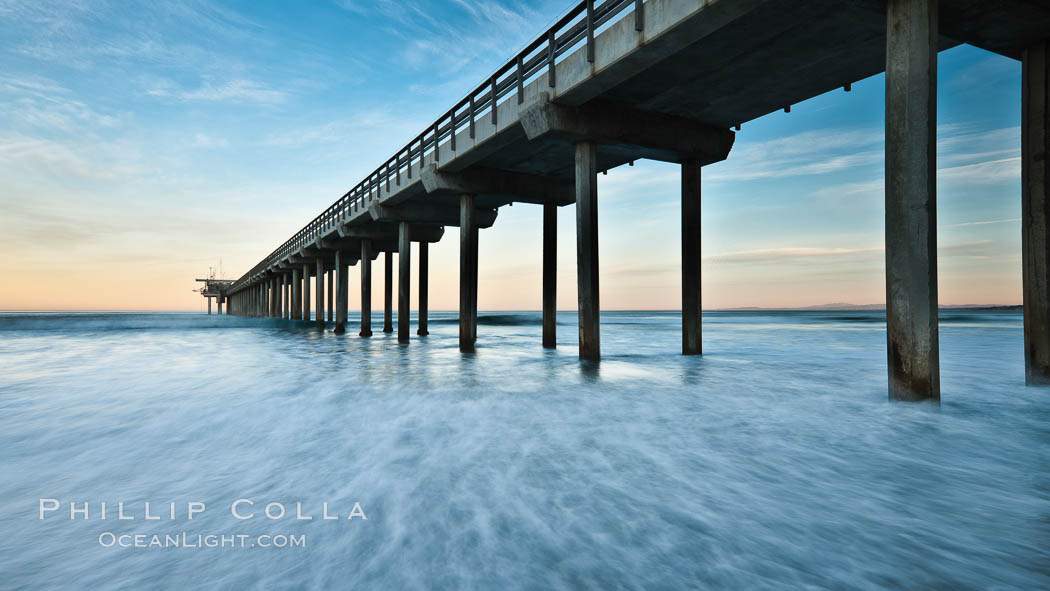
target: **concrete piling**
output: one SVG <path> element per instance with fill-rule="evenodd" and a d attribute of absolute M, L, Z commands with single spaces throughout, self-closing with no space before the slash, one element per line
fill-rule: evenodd
<path fill-rule="evenodd" d="M 461 351 L 468 352 L 474 350 L 476 334 L 474 327 L 474 320 L 477 284 L 477 276 L 474 270 L 477 256 L 477 234 L 474 217 L 474 195 L 466 194 L 460 197 L 460 286 L 459 323 L 459 347 Z"/>
<path fill-rule="evenodd" d="M 304 263 L 302 270 L 302 304 L 301 319 L 308 322 L 310 319 L 311 307 L 310 301 L 311 289 L 311 275 L 309 263 Z"/>
<path fill-rule="evenodd" d="M 886 157 L 885 178 L 886 218 L 885 223 L 889 396 L 891 400 L 940 400 L 937 278 L 936 261 L 936 91 L 938 24 L 938 0 L 887 0 L 886 105 Z"/>
<path fill-rule="evenodd" d="M 334 321 L 335 301 L 334 302 L 335 273 L 334 269 L 327 272 L 327 298 L 328 302 L 327 313 L 327 319 L 330 324 Z"/>
<path fill-rule="evenodd" d="M 557 205 L 553 203 L 544 203 L 543 208 L 543 243 L 542 284 L 542 346 L 546 348 L 556 348 L 556 304 L 557 282 Z"/>
<path fill-rule="evenodd" d="M 302 285 L 303 283 L 300 270 L 297 268 L 292 270 L 291 281 L 291 296 L 290 317 L 293 321 L 302 319 Z"/>
<path fill-rule="evenodd" d="M 575 144 L 575 171 L 577 234 L 578 321 L 579 329 L 579 358 L 587 360 L 598 360 L 600 356 L 600 315 L 598 259 L 597 174 L 597 148 L 595 142 L 582 141 Z"/>
<path fill-rule="evenodd" d="M 335 300 L 336 311 L 334 332 L 337 334 L 344 334 L 347 315 L 347 308 L 348 268 L 345 254 L 341 250 L 336 250 L 335 255 L 336 295 Z"/>
<path fill-rule="evenodd" d="M 373 253 L 371 239 L 363 239 L 361 242 L 361 300 L 360 309 L 361 315 L 359 336 L 364 337 L 372 337 L 371 320 L 371 302 L 372 298 L 371 289 L 372 280 L 371 275 L 371 266 Z"/>
<path fill-rule="evenodd" d="M 290 319 L 290 301 L 289 303 L 290 295 L 288 287 L 289 282 L 287 273 L 281 273 L 281 319 Z"/>
<path fill-rule="evenodd" d="M 325 301 L 324 297 L 325 283 L 325 267 L 323 258 L 319 257 L 316 261 L 316 283 L 315 288 L 316 326 L 321 329 L 325 329 Z"/>
<path fill-rule="evenodd" d="M 1050 243 L 1047 238 L 1050 227 L 1050 102 L 1050 40 L 1045 40 L 1024 50 L 1022 60 L 1022 246 L 1024 334 L 1026 385 L 1050 386 Z"/>
<path fill-rule="evenodd" d="M 410 227 L 408 222 L 401 221 L 398 228 L 398 270 L 399 274 L 397 319 L 398 323 L 398 341 L 402 343 L 408 343 L 410 339 L 410 294 L 411 272 L 411 254 Z"/>
<path fill-rule="evenodd" d="M 417 292 L 418 302 L 418 324 L 417 335 L 422 336 L 426 336 L 429 334 L 428 329 L 428 244 L 425 240 L 418 243 L 418 247 L 419 259 L 418 263 L 419 269 L 419 283 Z"/>
<path fill-rule="evenodd" d="M 388 251 L 384 253 L 384 320 L 383 333 L 393 333 L 392 320 L 392 287 L 393 271 L 392 252 Z"/>
<path fill-rule="evenodd" d="M 700 232 L 701 214 L 701 166 L 697 160 L 687 160 L 681 164 L 681 225 L 682 323 L 682 350 L 684 355 L 700 355 L 702 351 L 701 337 L 702 333 Z"/>

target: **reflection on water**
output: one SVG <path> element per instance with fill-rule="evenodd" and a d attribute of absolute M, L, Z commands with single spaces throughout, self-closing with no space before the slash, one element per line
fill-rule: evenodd
<path fill-rule="evenodd" d="M 459 353 L 455 314 L 432 314 L 431 335 L 399 348 L 394 334 L 361 339 L 354 324 L 340 337 L 302 323 L 181 314 L 0 314 L 0 564 L 4 588 L 167 588 L 193 582 L 223 587 L 446 588 L 761 588 L 765 587 L 926 588 L 1050 587 L 1050 390 L 1024 388 L 1021 314 L 1014 312 L 942 312 L 942 406 L 886 403 L 885 337 L 881 312 L 706 313 L 703 358 L 681 357 L 678 313 L 603 313 L 603 361 L 585 365 L 575 358 L 575 313 L 559 315 L 559 350 L 541 349 L 539 313 L 481 314 L 476 354 Z M 102 533 L 306 533 L 307 549 L 124 549 L 99 547 Z M 324 500 L 343 515 L 359 500 L 368 521 L 232 520 L 227 507 L 241 497 L 303 505 L 317 516 Z M 124 501 L 138 507 L 139 521 L 37 519 L 37 499 Z M 142 522 L 141 502 L 206 501 L 208 512 L 193 520 Z"/>

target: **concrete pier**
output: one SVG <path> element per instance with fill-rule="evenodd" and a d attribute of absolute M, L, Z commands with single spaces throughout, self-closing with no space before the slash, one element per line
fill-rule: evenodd
<path fill-rule="evenodd" d="M 208 297 L 204 299 L 208 300 L 207 301 L 207 314 L 210 315 L 212 314 L 212 297 Z"/>
<path fill-rule="evenodd" d="M 1026 379 L 1028 385 L 1050 386 L 1050 243 L 1047 238 L 1050 227 L 1050 40 L 1044 40 L 1024 50 L 1022 61 L 1022 261 L 1023 273 L 1024 336 Z"/>
<path fill-rule="evenodd" d="M 336 311 L 334 332 L 337 334 L 344 334 L 347 316 L 348 267 L 345 254 L 340 250 L 335 250 L 335 273 L 336 277 L 335 281 L 336 285 L 335 304 Z"/>
<path fill-rule="evenodd" d="M 223 300 L 221 297 L 217 297 L 219 298 L 216 298 L 217 310 L 217 314 L 222 316 L 223 312 Z"/>
<path fill-rule="evenodd" d="M 428 249 L 429 243 L 424 240 L 418 243 L 418 247 L 419 259 L 418 263 L 419 269 L 419 283 L 417 291 L 418 303 L 418 324 L 417 335 L 426 337 L 429 333 L 428 328 L 428 281 L 429 277 L 428 264 Z"/>
<path fill-rule="evenodd" d="M 597 194 L 597 145 L 590 141 L 582 141 L 575 144 L 575 171 L 577 234 L 578 327 L 579 333 L 579 358 L 587 360 L 598 360 L 600 356 L 600 315 L 599 292 Z"/>
<path fill-rule="evenodd" d="M 697 160 L 687 160 L 681 164 L 681 221 L 682 327 L 682 350 L 684 355 L 700 355 L 702 351 L 701 260 L 701 166 Z"/>
<path fill-rule="evenodd" d="M 373 333 L 371 327 L 372 274 L 371 274 L 373 255 L 371 239 L 363 239 L 361 242 L 361 269 L 360 281 L 361 279 L 360 329 L 359 336 L 364 337 L 371 337 Z"/>
<path fill-rule="evenodd" d="M 388 251 L 384 253 L 384 320 L 383 333 L 389 333 L 393 332 L 392 319 L 392 293 L 393 265 L 392 252 Z"/>
<path fill-rule="evenodd" d="M 303 294 L 302 290 L 303 280 L 300 270 L 297 268 L 292 270 L 291 281 L 291 308 L 290 312 L 292 320 L 302 320 L 302 304 Z"/>
<path fill-rule="evenodd" d="M 553 203 L 544 203 L 543 208 L 543 231 L 542 296 L 542 345 L 546 348 L 556 348 L 556 342 L 557 247 L 557 205 Z"/>
<path fill-rule="evenodd" d="M 311 297 L 311 278 L 310 265 L 304 262 L 302 270 L 302 302 L 301 319 L 305 321 L 309 321 L 311 312 L 310 295 Z"/>
<path fill-rule="evenodd" d="M 373 253 L 385 252 L 384 330 L 392 331 L 392 253 L 401 250 L 399 228 L 408 222 L 412 240 L 420 241 L 420 334 L 426 334 L 426 242 L 437 242 L 447 226 L 460 226 L 460 348 L 473 351 L 477 336 L 479 228 L 491 228 L 500 208 L 519 203 L 544 204 L 543 345 L 556 346 L 556 206 L 576 205 L 579 356 L 583 359 L 600 359 L 600 331 L 597 174 L 644 158 L 682 165 L 682 353 L 702 354 L 702 295 L 700 257 L 701 167 L 727 159 L 741 124 L 886 71 L 886 265 L 888 389 L 891 400 L 939 400 L 935 163 L 937 52 L 964 43 L 1024 62 L 1022 184 L 1026 378 L 1029 383 L 1050 382 L 1050 254 L 1047 241 L 1047 37 L 1050 30 L 1050 3 L 1033 0 L 815 0 L 623 1 L 596 0 L 575 5 L 575 17 L 561 19 L 430 124 L 230 286 L 222 298 L 259 287 L 259 313 L 279 317 L 287 312 L 289 271 L 321 257 L 328 267 L 339 250 L 344 268 L 368 238 Z M 327 280 L 329 322 L 336 316 L 334 270 Z M 641 197 L 621 206 L 642 210 L 650 205 Z M 239 299 L 230 312 L 242 312 Z"/>
<path fill-rule="evenodd" d="M 316 278 L 316 283 L 315 287 L 316 297 L 315 303 L 316 311 L 316 326 L 323 330 L 325 326 L 325 269 L 324 260 L 319 257 L 316 261 L 316 268 L 315 272 Z"/>
<path fill-rule="evenodd" d="M 399 274 L 397 319 L 398 325 L 398 341 L 402 343 L 408 343 L 410 339 L 410 295 L 411 273 L 411 254 L 410 227 L 408 222 L 401 221 L 399 225 L 398 238 L 398 270 Z"/>
<path fill-rule="evenodd" d="M 468 352 L 474 350 L 476 334 L 474 327 L 474 314 L 477 290 L 477 276 L 475 272 L 477 253 L 477 235 L 474 218 L 475 210 L 474 204 L 475 200 L 475 195 L 466 194 L 460 197 L 460 292 L 459 315 L 459 347 L 461 351 Z"/>
<path fill-rule="evenodd" d="M 889 394 L 891 400 L 940 400 L 936 246 L 936 99 L 938 7 L 937 0 L 888 0 L 886 4 L 886 141 L 885 194 L 886 287 Z"/>

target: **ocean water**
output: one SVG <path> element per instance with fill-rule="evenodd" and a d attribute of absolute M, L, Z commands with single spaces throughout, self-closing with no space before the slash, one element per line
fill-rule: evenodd
<path fill-rule="evenodd" d="M 1050 588 L 1050 389 L 1024 387 L 1021 314 L 1015 312 L 946 311 L 941 322 L 942 405 L 887 403 L 884 321 L 882 312 L 706 312 L 703 359 L 680 356 L 680 319 L 670 312 L 603 313 L 601 363 L 577 361 L 575 314 L 559 314 L 559 350 L 541 349 L 539 313 L 481 313 L 477 353 L 458 352 L 455 313 L 431 313 L 431 335 L 401 347 L 393 334 L 359 339 L 355 322 L 340 337 L 302 323 L 189 314 L 2 314 L 0 326 L 0 589 L 227 588 L 483 589 Z M 264 536 L 304 536 L 305 547 L 134 547 L 132 540 L 182 536 L 237 535 L 256 544 Z M 70 520 L 69 505 L 87 501 L 89 518 Z M 282 520 L 263 515 L 268 502 L 286 508 Z M 41 498 L 61 503 L 40 520 Z M 190 502 L 205 503 L 205 511 L 187 519 Z M 163 519 L 145 520 L 146 500 Z M 238 498 L 255 503 L 239 505 L 242 521 L 230 512 Z M 115 519 L 117 501 L 134 520 Z M 341 520 L 322 520 L 322 502 Z"/>

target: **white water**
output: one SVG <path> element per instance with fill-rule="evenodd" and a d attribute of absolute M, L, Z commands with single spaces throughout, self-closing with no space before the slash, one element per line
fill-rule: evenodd
<path fill-rule="evenodd" d="M 454 314 L 432 314 L 431 336 L 399 347 L 391 334 L 360 340 L 353 325 L 343 337 L 292 323 L 215 316 L 108 314 L 1 315 L 0 325 L 0 588 L 229 588 L 496 589 L 785 588 L 1050 588 L 1050 390 L 1024 387 L 1020 314 L 1011 312 L 941 312 L 943 405 L 887 403 L 882 313 L 849 313 L 710 313 L 705 315 L 703 359 L 680 356 L 680 318 L 668 313 L 603 313 L 603 362 L 585 367 L 576 359 L 574 314 L 560 315 L 558 351 L 540 349 L 539 313 L 482 315 L 476 355 L 458 353 Z M 307 548 L 105 548 L 97 540 L 104 533 L 306 534 Z M 286 503 L 291 513 L 282 521 L 233 519 L 228 505 L 241 498 Z M 136 521 L 97 520 L 98 501 L 127 502 Z M 165 517 L 169 500 L 178 502 L 178 520 L 142 521 L 142 502 L 151 500 Z M 344 517 L 358 501 L 369 519 L 321 521 L 321 501 Z M 69 521 L 67 502 L 91 500 L 92 520 Z M 63 509 L 39 520 L 39 498 L 60 498 Z M 184 518 L 186 501 L 204 501 L 208 510 L 190 522 Z M 292 520 L 296 500 L 314 521 Z"/>

